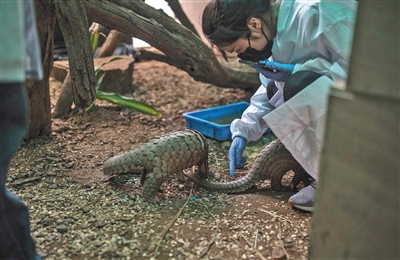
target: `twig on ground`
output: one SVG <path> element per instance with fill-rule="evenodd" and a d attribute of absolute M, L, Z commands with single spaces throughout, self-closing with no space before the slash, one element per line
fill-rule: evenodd
<path fill-rule="evenodd" d="M 254 246 L 252 247 L 256 248 L 257 247 L 258 233 L 258 229 L 256 229 L 256 234 L 254 242 Z"/>
<path fill-rule="evenodd" d="M 259 256 L 262 260 L 266 260 L 266 259 L 256 247 L 255 249 L 256 251 Z M 242 234 L 241 235 L 241 236 L 247 243 L 251 248 L 252 246 L 252 245 L 248 239 Z"/>
<path fill-rule="evenodd" d="M 214 151 L 213 153 L 215 160 L 216 168 L 216 172 L 214 173 L 220 172 L 220 164 L 216 153 Z"/>
<path fill-rule="evenodd" d="M 173 226 L 177 219 L 181 214 L 183 210 L 186 206 L 190 199 L 192 195 L 193 187 L 193 183 L 190 190 L 190 193 L 185 203 L 171 221 L 166 225 L 162 231 L 159 236 L 160 238 L 156 248 L 154 252 L 154 257 L 158 256 L 157 255 L 157 253 L 163 239 L 171 227 Z"/>
<path fill-rule="evenodd" d="M 16 186 L 30 182 L 32 182 L 36 181 L 41 180 L 41 177 L 40 177 L 34 176 L 36 177 L 31 177 L 23 179 L 17 180 L 11 183 L 10 185 L 12 186 Z"/>
<path fill-rule="evenodd" d="M 208 252 L 211 247 L 215 242 L 216 237 L 217 233 L 214 233 L 213 237 L 209 243 L 207 247 L 204 251 L 204 252 L 200 254 L 199 259 L 200 259 Z"/>
<path fill-rule="evenodd" d="M 268 214 L 279 219 L 281 219 L 290 223 L 292 223 L 292 221 L 287 218 L 286 218 L 282 216 L 280 216 L 276 214 L 269 211 L 267 211 L 263 209 L 259 208 L 258 210 L 259 210 Z"/>
<path fill-rule="evenodd" d="M 219 230 L 219 228 L 217 220 L 213 214 L 212 214 L 208 208 L 203 202 L 199 200 L 199 201 L 204 207 L 210 216 L 215 220 L 216 226 L 216 230 L 213 236 L 213 237 L 209 243 L 207 247 L 204 251 L 199 257 L 200 260 L 207 252 L 208 252 L 211 247 L 215 242 L 216 237 Z"/>
<path fill-rule="evenodd" d="M 281 232 L 282 234 L 281 228 L 281 224 L 279 220 L 278 219 L 279 227 L 279 237 L 278 237 L 280 241 L 281 247 L 284 252 L 286 256 L 286 259 L 289 260 L 290 258 L 288 253 L 284 246 L 284 243 L 282 239 Z"/>

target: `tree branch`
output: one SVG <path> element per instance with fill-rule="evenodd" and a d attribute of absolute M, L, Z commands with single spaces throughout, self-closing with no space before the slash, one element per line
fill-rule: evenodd
<path fill-rule="evenodd" d="M 187 28 L 196 35 L 198 36 L 198 35 L 197 31 L 193 25 L 189 20 L 184 12 L 181 7 L 179 0 L 165 0 L 168 4 L 178 19 L 182 24 L 184 26 Z"/>
<path fill-rule="evenodd" d="M 196 80 L 213 84 L 220 87 L 231 88 L 256 88 L 260 85 L 257 73 L 243 70 L 232 69 L 219 61 L 212 51 L 199 37 L 167 15 L 138 0 L 111 0 L 107 1 L 89 0 L 83 0 L 84 5 L 89 19 L 145 41 L 165 54 L 170 62 L 169 64 L 185 71 Z"/>

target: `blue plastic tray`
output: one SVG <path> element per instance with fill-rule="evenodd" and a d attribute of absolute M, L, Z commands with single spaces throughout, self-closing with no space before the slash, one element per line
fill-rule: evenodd
<path fill-rule="evenodd" d="M 241 118 L 242 114 L 249 105 L 249 103 L 245 102 L 239 102 L 237 103 L 221 106 L 190 112 L 183 113 L 183 116 L 186 120 L 186 127 L 194 129 L 206 136 L 220 141 L 231 140 L 230 123 L 236 118 Z"/>

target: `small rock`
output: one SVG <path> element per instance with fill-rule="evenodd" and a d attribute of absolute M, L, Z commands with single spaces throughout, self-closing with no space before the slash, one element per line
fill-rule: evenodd
<path fill-rule="evenodd" d="M 90 207 L 86 206 L 87 207 L 83 207 L 82 210 L 84 213 L 88 213 L 90 211 Z"/>
<path fill-rule="evenodd" d="M 74 166 L 74 162 L 70 162 L 66 164 L 65 167 L 68 168 L 68 169 L 73 167 Z"/>
<path fill-rule="evenodd" d="M 50 184 L 48 187 L 52 189 L 56 189 L 58 187 L 57 184 Z"/>
<path fill-rule="evenodd" d="M 100 220 L 98 221 L 97 221 L 95 225 L 97 228 L 101 228 L 105 226 L 106 225 L 106 221 L 104 220 Z"/>
<path fill-rule="evenodd" d="M 58 232 L 63 233 L 67 232 L 68 231 L 68 227 L 64 224 L 60 224 L 62 225 L 57 226 L 57 228 L 56 228 Z"/>
<path fill-rule="evenodd" d="M 293 242 L 291 238 L 287 238 L 283 241 L 288 244 L 289 244 Z"/>
<path fill-rule="evenodd" d="M 52 218 L 48 217 L 46 217 L 41 221 L 43 226 L 49 226 L 52 221 Z"/>
<path fill-rule="evenodd" d="M 282 248 L 277 246 L 276 245 L 273 249 L 271 254 L 272 258 L 272 259 L 276 260 L 283 259 L 286 255 Z"/>
<path fill-rule="evenodd" d="M 301 232 L 301 234 L 300 232 L 301 236 L 306 237 L 308 236 L 308 233 L 306 232 Z"/>
<path fill-rule="evenodd" d="M 72 218 L 68 218 L 63 220 L 65 224 L 73 224 L 74 222 L 74 220 Z"/>
<path fill-rule="evenodd" d="M 25 197 L 25 198 L 30 199 L 34 198 L 34 195 L 29 193 L 30 194 L 26 194 Z"/>
<path fill-rule="evenodd" d="M 80 228 L 83 229 L 87 229 L 88 227 L 88 225 L 87 224 L 84 224 L 80 225 Z"/>
<path fill-rule="evenodd" d="M 104 241 L 96 241 L 95 243 L 94 241 L 94 246 L 99 247 L 104 244 Z"/>
<path fill-rule="evenodd" d="M 57 236 L 55 235 L 50 235 L 49 238 L 48 236 L 46 240 L 49 242 L 54 242 L 52 241 L 56 240 Z"/>

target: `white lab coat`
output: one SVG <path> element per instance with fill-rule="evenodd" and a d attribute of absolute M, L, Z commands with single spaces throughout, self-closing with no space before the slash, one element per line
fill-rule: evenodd
<path fill-rule="evenodd" d="M 280 7 L 277 26 L 277 31 L 272 50 L 274 61 L 286 64 L 295 64 L 294 72 L 305 70 L 315 71 L 324 75 L 302 91 L 285 103 L 283 99 L 284 82 L 274 82 L 278 89 L 273 97 L 269 100 L 266 93 L 266 87 L 269 80 L 260 74 L 261 86 L 252 97 L 249 108 L 245 111 L 240 119 L 235 119 L 231 125 L 232 137 L 239 135 L 245 137 L 249 142 L 259 139 L 269 126 L 295 158 L 312 177 L 318 179 L 319 163 L 321 153 L 327 103 L 330 88 L 332 84 L 343 84 L 347 78 L 348 62 L 350 57 L 357 7 L 357 1 L 345 0 L 327 1 L 321 0 L 307 1 L 301 0 L 293 1 L 283 0 Z"/>

